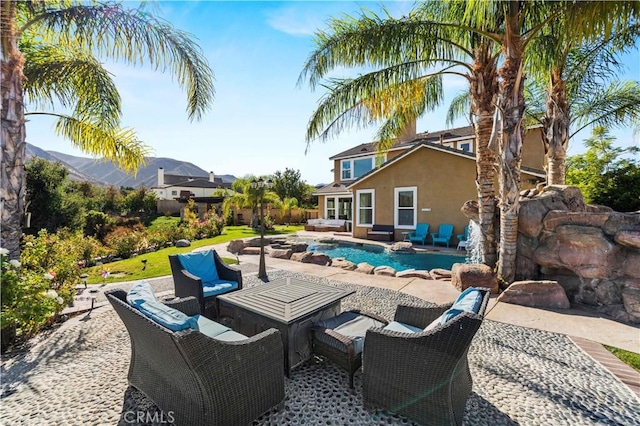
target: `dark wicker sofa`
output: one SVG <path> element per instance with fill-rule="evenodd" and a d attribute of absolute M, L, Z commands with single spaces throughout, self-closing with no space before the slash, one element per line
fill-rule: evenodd
<path fill-rule="evenodd" d="M 461 425 L 466 403 L 472 388 L 472 378 L 468 366 L 467 353 L 472 340 L 481 325 L 490 294 L 488 290 L 484 290 L 483 299 L 479 314 L 463 313 L 446 323 L 427 331 L 405 333 L 378 328 L 367 331 L 363 354 L 363 399 L 366 407 L 378 407 L 404 415 L 422 424 L 433 425 Z M 398 305 L 394 320 L 406 324 L 423 329 L 452 306 L 448 304 L 432 308 Z"/>
<path fill-rule="evenodd" d="M 162 411 L 173 416 L 176 425 L 218 425 L 222 426 L 250 424 L 257 417 L 275 407 L 281 407 L 284 399 L 284 371 L 282 339 L 278 330 L 271 329 L 241 341 L 224 341 L 209 337 L 193 329 L 174 332 L 158 324 L 127 303 L 127 292 L 120 290 L 114 290 L 104 293 L 126 326 L 131 339 L 131 359 L 128 377 L 130 385 L 145 393 Z M 166 304 L 190 316 L 198 314 L 200 306 L 194 297 Z"/>

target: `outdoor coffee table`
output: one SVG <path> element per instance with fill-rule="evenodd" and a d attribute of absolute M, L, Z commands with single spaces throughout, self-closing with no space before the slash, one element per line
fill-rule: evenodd
<path fill-rule="evenodd" d="M 310 332 L 311 326 L 318 321 L 338 315 L 340 311 L 340 301 L 345 297 L 351 295 L 353 291 L 291 278 L 286 278 L 255 287 L 249 288 L 218 296 L 221 312 L 227 311 L 232 313 L 233 322 L 232 326 L 233 330 L 248 336 L 252 336 L 270 328 L 276 328 L 281 332 L 285 355 L 285 372 L 289 375 L 292 369 L 300 365 L 311 357 L 312 347 Z"/>

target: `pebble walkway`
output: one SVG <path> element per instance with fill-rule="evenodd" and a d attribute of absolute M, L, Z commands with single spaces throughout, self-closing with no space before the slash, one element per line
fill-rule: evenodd
<path fill-rule="evenodd" d="M 466 425 L 640 425 L 640 401 L 628 388 L 563 335 L 485 320 L 468 353 L 473 379 L 473 391 L 467 403 L 464 421 Z M 166 424 L 166 417 L 140 392 L 128 386 L 126 377 L 129 365 L 130 349 L 129 337 L 123 324 L 111 307 L 106 307 L 62 328 L 26 353 L 2 361 L 2 398 L 0 406 L 0 425 L 127 425 L 126 412 L 147 411 L 156 422 L 136 424 Z M 284 409 L 267 413 L 255 421 L 254 425 L 414 425 L 408 419 L 382 411 L 363 409 L 360 371 L 355 375 L 355 390 L 349 390 L 346 373 L 326 360 L 317 358 L 293 371 L 291 378 L 285 378 L 286 396 Z M 356 290 L 355 294 L 343 300 L 342 309 L 365 309 L 391 319 L 398 303 L 428 304 L 423 300 L 391 290 L 373 287 L 364 287 L 286 271 L 269 271 L 270 280 L 293 277 Z M 262 284 L 254 274 L 246 274 L 244 280 L 247 287 Z M 167 280 L 154 280 L 155 292 L 166 291 Z"/>

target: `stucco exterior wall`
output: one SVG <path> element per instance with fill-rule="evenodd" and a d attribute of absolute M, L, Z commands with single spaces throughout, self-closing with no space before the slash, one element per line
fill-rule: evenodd
<path fill-rule="evenodd" d="M 355 186 L 353 190 L 375 189 L 375 224 L 394 225 L 394 188 L 417 186 L 417 222 L 427 222 L 430 226 L 430 232 L 437 232 L 438 225 L 446 223 L 455 225 L 451 245 L 458 244 L 455 235 L 462 233 L 469 220 L 459 211 L 465 201 L 477 198 L 475 186 L 475 160 L 427 148 L 423 148 L 382 170 Z M 358 238 L 366 238 L 368 227 L 356 226 L 354 222 L 353 235 Z M 402 229 L 395 229 L 395 240 L 402 240 Z M 432 210 L 421 211 L 428 208 Z"/>
<path fill-rule="evenodd" d="M 167 200 L 171 200 L 175 198 L 179 197 L 181 191 L 188 191 L 194 194 L 193 197 L 209 197 L 213 196 L 219 191 L 224 189 L 212 188 L 192 187 L 173 186 L 165 188 L 153 188 L 153 191 L 156 195 L 158 199 Z"/>
<path fill-rule="evenodd" d="M 524 136 L 522 150 L 522 166 L 534 168 L 540 170 L 544 170 L 545 160 L 544 148 L 542 140 L 542 128 L 535 128 L 527 131 Z"/>

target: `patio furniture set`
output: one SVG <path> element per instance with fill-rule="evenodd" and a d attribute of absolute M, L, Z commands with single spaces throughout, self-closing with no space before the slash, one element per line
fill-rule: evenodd
<path fill-rule="evenodd" d="M 345 369 L 349 375 L 349 386 L 353 388 L 353 374 L 363 365 L 363 398 L 365 407 L 377 407 L 406 416 L 423 424 L 461 424 L 472 381 L 467 360 L 469 346 L 482 321 L 489 297 L 488 289 L 468 288 L 451 304 L 429 308 L 398 305 L 393 322 L 361 311 L 340 312 L 340 300 L 354 293 L 340 288 L 288 278 L 243 290 L 241 273 L 224 264 L 215 252 L 211 251 L 172 256 L 171 262 L 177 298 L 162 303 L 156 299 L 149 284 L 141 280 L 127 293 L 121 290 L 108 291 L 106 295 L 128 330 L 131 340 L 131 362 L 128 377 L 130 384 L 146 394 L 165 412 L 172 412 L 177 424 L 194 425 L 246 425 L 265 412 L 282 407 L 285 395 L 284 377 L 315 354 L 323 356 Z"/>

